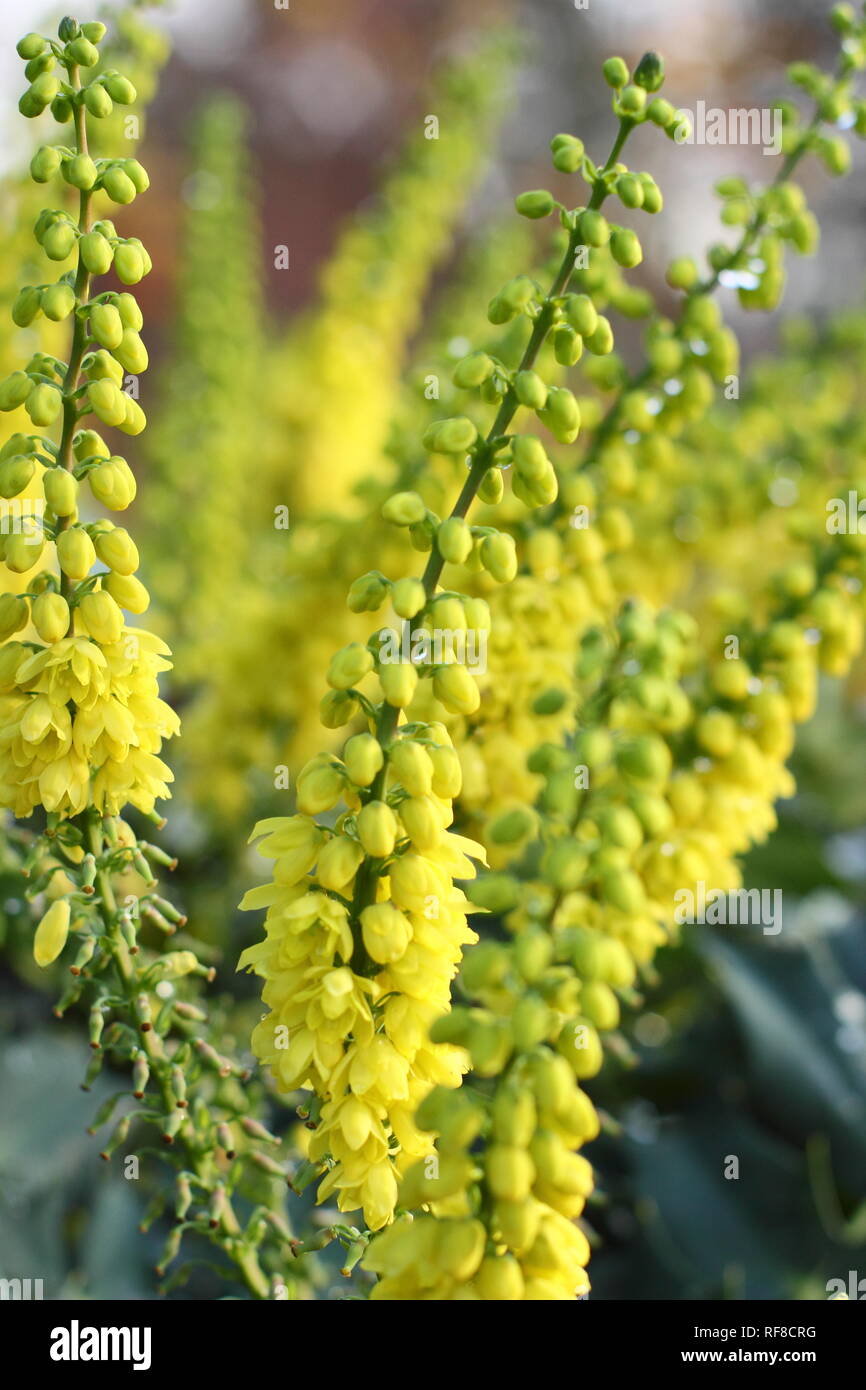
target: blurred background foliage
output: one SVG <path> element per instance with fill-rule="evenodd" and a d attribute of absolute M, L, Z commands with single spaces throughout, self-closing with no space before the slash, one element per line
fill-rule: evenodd
<path fill-rule="evenodd" d="M 347 531 L 343 513 L 365 514 L 376 467 L 412 469 L 424 381 L 475 343 L 488 295 L 526 254 L 528 232 L 496 220 L 514 190 L 546 181 L 546 144 L 555 130 L 577 130 L 592 150 L 609 115 L 596 69 L 610 51 L 664 50 L 672 97 L 681 105 L 750 106 L 778 91 L 786 61 L 826 51 L 823 7 L 806 0 L 595 0 L 582 12 L 561 0 L 447 1 L 325 0 L 280 11 L 262 0 L 181 0 L 170 6 L 126 8 L 166 32 L 174 45 L 148 117 L 142 155 L 153 185 L 134 213 L 156 268 L 141 289 L 154 367 L 142 390 L 151 425 L 138 448 L 139 517 L 160 630 L 177 653 L 170 693 L 186 724 L 165 841 L 177 855 L 194 934 L 222 957 L 218 988 L 239 1036 L 257 1015 L 253 983 L 233 976 L 233 961 L 259 928 L 232 911 L 243 883 L 259 872 L 240 848 L 256 815 L 286 809 L 274 786 L 275 760 L 294 770 L 317 745 L 317 700 L 332 639 L 330 614 L 368 541 L 360 521 Z M 663 950 L 645 1013 L 626 1027 L 632 1066 L 609 1062 L 591 1090 L 611 1122 L 591 1151 L 604 1195 L 588 1215 L 597 1234 L 592 1298 L 825 1298 L 826 1282 L 864 1264 L 866 1123 L 866 724 L 866 674 L 861 664 L 843 690 L 830 682 L 792 760 L 799 792 L 781 808 L 779 831 L 746 862 L 746 884 L 783 889 L 784 931 L 775 938 L 740 929 L 687 929 L 681 945 Z M 0 1275 L 43 1277 L 48 1298 L 150 1298 L 157 1236 L 136 1234 L 152 1192 L 147 1160 L 138 1183 L 101 1163 L 84 1127 L 112 1087 L 109 1077 L 81 1095 L 81 1023 L 49 1024 L 53 993 L 31 961 L 32 906 L 22 898 L 11 827 L 0 861 Z M 760 151 L 719 147 L 678 150 L 656 141 L 651 166 L 666 195 L 666 212 L 646 233 L 645 283 L 663 297 L 662 268 L 669 256 L 697 250 L 716 235 L 711 184 L 733 171 L 762 175 Z M 863 178 L 829 188 L 829 180 L 811 171 L 806 192 L 824 226 L 823 254 L 799 267 L 784 308 L 820 320 L 848 304 L 862 273 Z M 15 292 L 34 197 L 21 179 L 17 127 L 6 154 L 2 297 Z M 778 332 L 778 322 L 724 306 L 744 346 L 744 376 Z M 3 11 L 2 42 L 49 21 L 52 9 L 30 0 Z M 305 1296 L 338 1297 L 346 1288 L 326 1260 Z M 183 553 L 168 550 L 166 519 L 181 508 L 188 523 Z M 215 1297 L 226 1290 L 203 1268 L 179 1296 Z M 281 503 L 291 509 L 291 553 L 268 519 Z M 146 71 L 160 64 L 159 40 L 144 44 Z M 441 140 L 422 138 L 428 115 L 440 118 Z M 0 354 L 17 352 L 3 313 Z M 11 132 L 16 94 L 8 88 L 2 112 Z M 289 270 L 274 266 L 277 247 L 289 248 Z M 724 1176 L 730 1155 L 740 1160 L 738 1178 Z"/>

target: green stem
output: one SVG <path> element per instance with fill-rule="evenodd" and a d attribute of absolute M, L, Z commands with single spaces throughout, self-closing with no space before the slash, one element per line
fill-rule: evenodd
<path fill-rule="evenodd" d="M 135 1018 L 135 1000 L 141 989 L 126 944 L 117 928 L 117 906 L 109 871 L 102 867 L 97 870 L 96 881 L 100 910 L 130 1018 Z M 219 1241 L 219 1232 L 213 1232 L 211 1236 L 237 1268 L 246 1286 L 255 1298 L 269 1298 L 270 1286 L 255 1251 L 238 1247 L 241 1229 L 230 1202 L 227 1198 L 223 1207 L 221 1225 L 229 1238 L 227 1242 Z M 171 1085 L 170 1070 L 152 1029 L 138 1033 L 152 1072 L 155 1077 L 168 1115 L 175 1109 L 176 1099 Z M 92 808 L 87 814 L 87 837 L 90 850 L 99 866 L 105 849 L 101 816 Z M 188 1165 L 208 1186 L 213 1179 L 211 1154 L 204 1155 L 195 1145 L 188 1145 Z"/>
<path fill-rule="evenodd" d="M 73 331 L 69 360 L 63 383 L 63 424 L 57 459 L 57 464 L 71 471 L 75 463 L 72 451 L 72 441 L 77 425 L 78 413 L 73 394 L 78 388 L 87 335 L 85 320 L 78 312 L 79 306 L 89 298 L 91 277 L 84 262 L 78 241 L 78 262 L 74 289 L 76 304 L 73 313 Z M 86 112 L 83 102 L 77 100 L 74 104 L 74 122 L 77 153 L 86 155 L 88 151 Z M 81 190 L 79 200 L 79 233 L 84 234 L 91 229 L 91 190 Z M 81 89 L 79 68 L 73 65 L 69 70 L 70 83 L 79 93 Z M 61 593 L 68 598 L 71 585 L 67 576 L 61 572 Z M 71 517 L 57 518 L 57 534 L 69 527 Z M 70 630 L 73 619 L 70 614 Z"/>

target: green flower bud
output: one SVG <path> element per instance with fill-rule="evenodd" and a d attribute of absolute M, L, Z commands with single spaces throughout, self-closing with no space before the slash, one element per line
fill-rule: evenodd
<path fill-rule="evenodd" d="M 482 942 L 466 952 L 461 969 L 461 981 L 466 991 L 473 995 L 501 984 L 506 978 L 510 964 L 508 949 L 496 942 Z"/>
<path fill-rule="evenodd" d="M 480 558 L 485 569 L 498 583 L 509 583 L 516 577 L 518 565 L 515 543 L 511 536 L 502 532 L 496 532 L 484 537 L 480 549 Z"/>
<path fill-rule="evenodd" d="M 26 327 L 36 318 L 41 311 L 41 292 L 38 288 L 28 286 L 21 290 L 14 301 L 11 314 L 14 323 L 20 327 Z"/>
<path fill-rule="evenodd" d="M 556 687 L 550 687 L 532 701 L 532 711 L 542 716 L 558 713 L 565 707 L 568 697 L 564 691 Z"/>
<path fill-rule="evenodd" d="M 393 583 L 391 591 L 391 599 L 394 609 L 398 616 L 407 620 L 413 618 L 424 608 L 426 601 L 426 592 L 420 579 L 405 577 Z"/>
<path fill-rule="evenodd" d="M 378 741 L 372 734 L 362 733 L 349 739 L 344 747 L 343 758 L 350 780 L 355 786 L 366 787 L 371 784 L 383 766 L 384 754 Z"/>
<path fill-rule="evenodd" d="M 98 642 L 105 645 L 111 645 L 120 639 L 124 625 L 122 612 L 112 596 L 106 591 L 91 591 L 83 597 L 79 605 L 79 612 L 84 625 L 89 635 Z"/>
<path fill-rule="evenodd" d="M 545 190 L 532 190 L 519 194 L 515 200 L 516 211 L 521 215 L 531 219 L 540 219 L 548 216 L 554 207 L 554 200 L 552 194 Z"/>
<path fill-rule="evenodd" d="M 414 738 L 398 738 L 388 750 L 388 761 L 395 776 L 410 795 L 419 798 L 430 795 L 434 773 L 430 752 Z"/>
<path fill-rule="evenodd" d="M 542 863 L 542 872 L 546 880 L 561 892 L 569 892 L 578 889 L 584 882 L 588 864 L 588 857 L 577 842 L 569 837 L 564 837 L 555 841 L 546 851 Z"/>
<path fill-rule="evenodd" d="M 600 1071 L 603 1064 L 604 1056 L 602 1046 L 597 1032 L 588 1019 L 577 1018 L 566 1024 L 557 1040 L 557 1050 L 568 1062 L 575 1076 L 581 1079 L 592 1077 Z"/>
<path fill-rule="evenodd" d="M 128 285 L 137 284 L 145 274 L 145 261 L 138 247 L 128 242 L 117 245 L 114 251 L 114 269 L 121 282 Z"/>
<path fill-rule="evenodd" d="M 644 112 L 646 105 L 646 92 L 641 86 L 630 84 L 624 88 L 620 94 L 619 101 L 620 107 L 624 113 L 633 116 L 638 116 Z"/>
<path fill-rule="evenodd" d="M 353 692 L 348 690 L 331 690 L 319 700 L 319 717 L 325 729 L 342 729 L 344 724 L 350 724 L 361 711 L 361 702 Z M 123 582 L 138 583 L 137 579 Z M 129 608 L 129 604 L 125 603 L 123 608 Z M 131 613 L 137 610 L 130 608 Z M 112 593 L 114 589 L 109 585 Z M 116 578 L 111 574 L 110 578 Z"/>
<path fill-rule="evenodd" d="M 28 395 L 24 406 L 34 425 L 42 427 L 52 424 L 57 418 L 62 408 L 62 397 L 59 389 L 46 383 L 37 383 Z"/>
<path fill-rule="evenodd" d="M 112 510 L 125 510 L 136 497 L 136 485 L 134 475 L 125 460 L 118 456 L 112 456 L 107 462 L 100 465 L 88 473 L 88 481 L 94 497 L 105 506 Z"/>
<path fill-rule="evenodd" d="M 47 505 L 59 518 L 73 515 L 77 506 L 78 484 L 71 472 L 62 467 L 51 467 L 44 472 L 42 481 Z"/>
<path fill-rule="evenodd" d="M 439 797 L 451 799 L 459 795 L 462 787 L 462 770 L 459 758 L 455 751 L 447 746 L 427 749 L 432 767 L 432 791 Z"/>
<path fill-rule="evenodd" d="M 109 73 L 103 79 L 103 83 L 113 101 L 121 105 L 128 105 L 133 103 L 137 96 L 136 89 L 128 79 L 117 73 Z"/>
<path fill-rule="evenodd" d="M 121 342 L 114 348 L 114 355 L 122 368 L 129 372 L 137 375 L 146 370 L 149 362 L 147 350 L 141 338 L 135 330 L 127 328 L 122 328 Z M 122 325 L 119 314 L 115 309 L 118 320 Z"/>
<path fill-rule="evenodd" d="M 629 208 L 641 208 L 644 200 L 644 188 L 639 178 L 633 174 L 629 173 L 618 176 L 615 185 L 615 191 L 624 205 Z"/>
<path fill-rule="evenodd" d="M 530 1051 L 546 1040 L 552 1029 L 555 1017 L 552 1011 L 538 995 L 530 993 L 522 997 L 515 1006 L 511 1019 L 515 1048 L 522 1052 Z"/>
<path fill-rule="evenodd" d="M 140 194 L 146 191 L 150 185 L 149 175 L 143 165 L 135 157 L 124 160 L 123 170 L 135 187 L 136 193 Z"/>
<path fill-rule="evenodd" d="M 397 819 L 391 807 L 379 800 L 374 800 L 367 803 L 360 812 L 357 819 L 358 836 L 365 853 L 373 858 L 384 859 L 393 853 L 398 829 Z"/>
<path fill-rule="evenodd" d="M 527 307 L 538 292 L 538 288 L 534 281 L 527 276 L 522 275 L 511 278 L 500 292 L 500 296 L 516 313 Z"/>
<path fill-rule="evenodd" d="M 418 682 L 418 674 L 416 668 L 410 664 L 401 662 L 389 662 L 381 665 L 378 670 L 378 677 L 386 702 L 395 708 L 401 709 L 407 707 L 414 697 Z"/>
<path fill-rule="evenodd" d="M 439 552 L 448 563 L 463 564 L 473 550 L 473 537 L 468 523 L 462 517 L 451 517 L 440 525 L 437 532 L 436 542 Z"/>
<path fill-rule="evenodd" d="M 41 304 L 42 310 L 46 317 L 52 321 L 59 322 L 68 317 L 75 307 L 76 300 L 73 290 L 65 281 L 45 288 L 41 294 Z"/>
<path fill-rule="evenodd" d="M 33 603 L 32 615 L 33 623 L 40 638 L 45 642 L 51 644 L 62 640 L 67 634 L 70 624 L 70 610 L 66 599 L 56 592 L 47 591 L 41 594 Z"/>
<path fill-rule="evenodd" d="M 93 188 L 97 179 L 97 169 L 93 160 L 87 154 L 77 154 L 71 159 L 64 161 L 62 165 L 62 173 L 65 180 L 71 185 L 83 191 L 87 191 Z"/>
<path fill-rule="evenodd" d="M 47 42 L 39 33 L 31 32 L 20 39 L 16 45 L 16 51 L 21 58 L 28 60 L 38 56 L 47 48 Z"/>
<path fill-rule="evenodd" d="M 400 960 L 405 954 L 411 939 L 411 926 L 404 914 L 390 902 L 381 902 L 366 907 L 361 913 L 360 918 L 365 949 L 372 960 L 384 965 Z"/>
<path fill-rule="evenodd" d="M 551 963 L 553 956 L 553 942 L 548 933 L 537 928 L 525 927 L 516 938 L 513 948 L 515 966 L 525 981 L 531 984 L 540 980 Z"/>
<path fill-rule="evenodd" d="M 609 226 L 603 215 L 595 210 L 587 209 L 580 214 L 577 225 L 577 231 L 584 244 L 591 247 L 600 248 L 607 244 L 610 234 Z"/>
<path fill-rule="evenodd" d="M 101 532 L 96 536 L 94 544 L 98 558 L 112 570 L 124 576 L 132 575 L 139 568 L 139 552 L 129 532 L 124 527 L 114 527 L 110 530 Z"/>
<path fill-rule="evenodd" d="M 579 139 L 569 134 L 561 134 L 554 137 L 551 142 L 552 160 L 555 168 L 561 172 L 570 173 L 576 172 L 580 168 L 584 155 L 584 143 Z"/>
<path fill-rule="evenodd" d="M 463 389 L 468 389 L 477 387 L 490 377 L 494 370 L 494 364 L 491 358 L 481 350 L 470 354 L 462 359 L 455 368 L 452 379 L 455 385 Z"/>
<path fill-rule="evenodd" d="M 13 456 L 0 463 L 0 496 L 9 499 L 16 497 L 28 486 L 35 472 L 35 463 L 32 457 L 26 456 Z"/>
<path fill-rule="evenodd" d="M 699 269 L 695 262 L 690 257 L 678 257 L 671 261 L 667 269 L 666 276 L 667 283 L 673 288 L 688 291 L 696 285 L 699 279 Z"/>
<path fill-rule="evenodd" d="M 351 611 L 357 613 L 378 610 L 387 599 L 391 586 L 385 576 L 378 571 L 371 571 L 352 582 L 347 598 L 347 605 Z"/>
<path fill-rule="evenodd" d="M 605 60 L 602 66 L 602 72 L 605 80 L 609 86 L 616 90 L 622 89 L 628 81 L 629 73 L 627 64 L 621 57 L 615 56 Z"/>
<path fill-rule="evenodd" d="M 111 594 L 121 609 L 136 615 L 144 613 L 149 605 L 149 595 L 144 585 L 134 576 L 124 576 L 112 572 L 102 578 L 102 589 Z M 352 715 L 358 711 L 353 709 Z"/>
<path fill-rule="evenodd" d="M 598 323 L 598 313 L 590 296 L 586 294 L 573 294 L 567 296 L 564 306 L 566 317 L 575 331 L 585 337 L 592 335 L 596 330 Z"/>
<path fill-rule="evenodd" d="M 501 501 L 504 493 L 504 485 L 501 470 L 495 467 L 486 471 L 481 480 L 478 491 L 479 500 L 485 503 L 494 505 Z"/>
<path fill-rule="evenodd" d="M 638 177 L 641 184 L 643 196 L 642 206 L 644 211 L 651 215 L 657 214 L 662 210 L 664 203 L 662 192 L 651 175 L 642 172 Z"/>
<path fill-rule="evenodd" d="M 488 825 L 488 832 L 492 843 L 514 845 L 526 839 L 535 832 L 537 821 L 533 812 L 528 807 L 519 807 L 495 817 Z"/>
<path fill-rule="evenodd" d="M 97 560 L 94 545 L 88 533 L 82 527 L 74 526 L 59 533 L 56 542 L 57 555 L 61 570 L 69 578 L 75 581 L 84 580 Z"/>
<path fill-rule="evenodd" d="M 81 236 L 79 243 L 79 250 L 86 269 L 93 275 L 105 275 L 111 268 L 113 257 L 113 250 L 109 242 L 100 232 L 92 231 Z"/>
<path fill-rule="evenodd" d="M 616 757 L 617 766 L 624 775 L 636 781 L 660 785 L 664 783 L 670 775 L 672 760 L 668 745 L 658 736 L 651 733 L 637 736 L 622 743 L 617 750 Z"/>
<path fill-rule="evenodd" d="M 31 159 L 30 168 L 31 177 L 37 182 L 44 183 L 50 180 L 57 172 L 61 164 L 61 156 L 58 150 L 52 146 L 42 146 Z"/>
<path fill-rule="evenodd" d="M 856 25 L 856 13 L 852 4 L 846 3 L 840 3 L 833 6 L 829 14 L 830 23 L 837 32 L 843 35 L 849 35 L 855 31 Z"/>
<path fill-rule="evenodd" d="M 602 768 L 609 763 L 613 755 L 613 743 L 610 733 L 603 728 L 581 730 L 577 735 L 574 749 L 576 762 L 585 766 L 591 770 Z"/>
<path fill-rule="evenodd" d="M 99 54 L 97 48 L 86 37 L 82 35 L 72 40 L 67 46 L 66 54 L 73 63 L 85 67 L 95 66 L 99 60 Z"/>
<path fill-rule="evenodd" d="M 109 379 L 119 387 L 123 384 L 123 370 L 119 363 L 104 348 L 91 353 L 84 359 L 84 364 L 91 380 Z"/>
<path fill-rule="evenodd" d="M 345 724 L 350 724 L 361 712 L 361 702 L 352 690 L 330 690 L 319 700 L 319 718 L 324 729 L 342 729 Z"/>
<path fill-rule="evenodd" d="M 64 220 L 57 220 L 45 232 L 42 238 L 42 246 L 48 258 L 59 262 L 67 259 L 75 245 L 76 237 L 75 230 L 71 224 Z"/>
<path fill-rule="evenodd" d="M 319 755 L 309 761 L 298 774 L 296 789 L 297 808 L 302 815 L 314 816 L 331 809 L 341 797 L 344 784 L 343 772 L 339 764 L 329 755 Z"/>
<path fill-rule="evenodd" d="M 113 101 L 105 88 L 100 82 L 94 82 L 87 87 L 84 94 L 84 101 L 87 111 L 96 118 L 105 118 L 111 115 L 113 108 Z"/>
<path fill-rule="evenodd" d="M 663 60 L 657 52 L 649 51 L 643 55 L 634 73 L 634 82 L 648 92 L 656 92 L 664 83 L 664 65 Z"/>
<path fill-rule="evenodd" d="M 73 113 L 72 105 L 68 97 L 60 92 L 51 103 L 50 108 L 52 115 L 57 122 L 62 124 L 71 120 Z"/>
<path fill-rule="evenodd" d="M 436 668 L 433 679 L 433 695 L 451 713 L 470 715 L 476 712 L 480 704 L 480 693 L 476 682 L 464 666 L 456 663 Z"/>
<path fill-rule="evenodd" d="M 834 176 L 842 176 L 850 170 L 851 164 L 851 151 L 846 141 L 840 136 L 833 136 L 819 140 L 816 144 L 818 154 L 830 174 Z"/>
<path fill-rule="evenodd" d="M 628 228 L 619 227 L 614 229 L 610 242 L 610 249 L 614 260 L 624 268 L 632 268 L 640 264 L 643 258 L 643 252 L 638 238 L 634 231 Z"/>
<path fill-rule="evenodd" d="M 547 402 L 548 388 L 539 374 L 532 370 L 524 370 L 517 373 L 514 383 L 515 394 L 520 404 L 534 410 L 542 409 Z"/>
<path fill-rule="evenodd" d="M 95 456 L 106 458 L 110 455 L 109 447 L 101 436 L 94 429 L 85 429 L 76 434 L 73 443 L 73 450 L 77 461 L 82 462 Z"/>
<path fill-rule="evenodd" d="M 0 384 L 0 410 L 7 411 L 15 409 L 26 402 L 34 387 L 32 379 L 25 373 L 21 371 L 15 371 Z"/>
<path fill-rule="evenodd" d="M 560 443 L 571 443 L 577 438 L 580 427 L 580 412 L 578 403 L 572 392 L 565 388 L 554 388 L 550 390 L 546 407 L 538 413 L 541 420 L 551 431 Z"/>
<path fill-rule="evenodd" d="M 500 295 L 495 295 L 488 304 L 487 316 L 490 322 L 495 325 L 503 325 L 515 317 L 517 311 Z"/>
<path fill-rule="evenodd" d="M 133 201 L 136 195 L 136 187 L 132 180 L 124 170 L 115 164 L 104 170 L 100 179 L 101 186 L 112 200 L 121 205 L 128 205 Z"/>
<path fill-rule="evenodd" d="M 26 95 L 30 95 L 31 103 L 37 104 L 41 111 L 52 101 L 59 91 L 59 81 L 51 72 L 43 72 L 32 81 Z"/>
<path fill-rule="evenodd" d="M 463 454 L 473 445 L 477 438 L 477 430 L 473 422 L 465 416 L 435 421 L 425 432 L 422 440 L 424 447 L 433 452 L 449 454 Z"/>
<path fill-rule="evenodd" d="M 83 36 L 93 44 L 97 44 L 101 42 L 107 31 L 106 25 L 99 21 L 89 21 L 81 24 L 81 32 Z"/>
<path fill-rule="evenodd" d="M 329 840 L 320 852 L 316 868 L 317 878 L 323 887 L 335 892 L 342 892 L 350 883 L 363 859 L 363 850 L 357 842 L 346 836 L 338 835 Z"/>
<path fill-rule="evenodd" d="M 435 536 L 435 520 L 431 517 L 426 516 L 422 522 L 412 523 L 409 529 L 410 541 L 414 548 L 420 552 L 425 553 L 432 550 Z"/>
<path fill-rule="evenodd" d="M 30 119 L 40 116 L 45 106 L 34 96 L 29 88 L 19 99 L 18 106 L 19 113 L 26 118 Z"/>
<path fill-rule="evenodd" d="M 143 316 L 136 300 L 131 294 L 124 292 L 117 296 L 115 306 L 121 318 L 124 327 L 139 331 L 143 325 Z"/>
<path fill-rule="evenodd" d="M 89 404 L 99 419 L 110 426 L 118 426 L 126 417 L 125 395 L 112 380 L 106 379 L 89 382 L 87 392 Z"/>
<path fill-rule="evenodd" d="M 676 117 L 676 110 L 670 102 L 662 98 L 656 98 L 647 106 L 647 116 L 650 121 L 665 130 L 669 127 Z"/>
<path fill-rule="evenodd" d="M 553 335 L 554 354 L 557 362 L 566 367 L 574 365 L 580 360 L 583 352 L 583 341 L 579 334 L 568 324 L 560 324 L 555 329 Z"/>
<path fill-rule="evenodd" d="M 604 902 L 629 915 L 637 914 L 644 910 L 646 898 L 642 882 L 638 874 L 629 869 L 614 869 L 603 874 L 600 884 L 601 895 Z"/>
<path fill-rule="evenodd" d="M 372 653 L 364 646 L 356 642 L 347 645 L 334 654 L 331 659 L 326 677 L 329 685 L 336 689 L 345 690 L 357 685 L 367 674 L 373 670 L 374 662 Z"/>
<path fill-rule="evenodd" d="M 543 445 L 537 437 L 530 435 L 515 435 L 512 439 L 512 455 L 517 469 L 521 476 L 527 480 L 538 480 L 545 475 L 551 465 Z"/>
<path fill-rule="evenodd" d="M 688 139 L 692 132 L 692 125 L 687 113 L 678 110 L 665 130 L 666 135 L 678 144 L 685 143 Z"/>
<path fill-rule="evenodd" d="M 474 1070 L 481 1077 L 495 1076 L 501 1073 L 507 1064 L 513 1050 L 513 1045 L 510 1029 L 506 1021 L 501 1019 L 479 1019 L 471 1024 L 467 1044 Z"/>
<path fill-rule="evenodd" d="M 383 505 L 381 511 L 382 518 L 394 525 L 403 526 L 408 526 L 420 523 L 425 519 L 427 510 L 424 501 L 418 493 L 409 491 L 394 493 Z"/>
<path fill-rule="evenodd" d="M 466 890 L 472 902 L 477 906 L 498 914 L 509 913 L 519 902 L 519 885 L 516 879 L 505 873 L 488 873 L 469 883 Z"/>

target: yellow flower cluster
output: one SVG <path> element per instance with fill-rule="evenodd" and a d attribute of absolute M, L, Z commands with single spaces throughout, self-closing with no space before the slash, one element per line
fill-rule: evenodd
<path fill-rule="evenodd" d="M 25 115 L 38 115 L 49 103 L 57 120 L 75 119 L 76 149 L 43 144 L 30 162 L 33 181 L 43 185 L 57 174 L 80 195 L 80 218 L 76 225 L 65 210 L 44 209 L 36 221 L 36 239 L 49 261 L 63 263 L 74 253 L 75 265 L 55 283 L 23 287 L 13 304 L 12 319 L 21 328 L 46 319 L 53 325 L 72 324 L 69 363 L 41 350 L 0 384 L 0 409 L 26 411 L 32 431 L 60 422 L 59 443 L 40 433 L 16 431 L 0 449 L 0 492 L 11 503 L 0 543 L 5 569 L 21 580 L 0 597 L 0 637 L 4 641 L 0 693 L 0 803 L 21 817 L 38 807 L 71 816 L 91 805 L 115 815 L 127 801 L 149 812 L 172 776 L 159 756 L 163 739 L 177 732 L 176 716 L 158 697 L 157 675 L 167 668 L 167 648 L 148 633 L 127 626 L 123 612 L 142 613 L 148 605 L 147 591 L 136 577 L 139 553 L 127 530 L 105 519 L 86 524 L 79 517 L 82 484 L 97 503 L 113 511 L 125 511 L 136 495 L 135 479 L 127 463 L 95 429 L 80 427 L 87 414 L 132 436 L 140 432 L 145 420 L 134 391 L 124 390 L 147 365 L 139 306 L 129 291 L 94 293 L 91 280 L 113 268 L 124 285 L 136 284 L 150 269 L 146 249 L 134 238 L 121 238 L 108 217 L 93 221 L 93 202 L 99 196 L 126 205 L 149 186 L 146 172 L 135 158 L 92 158 L 88 152 L 87 125 L 136 100 L 135 86 L 111 68 L 82 87 L 80 73 L 96 66 L 103 25 L 95 22 L 69 41 L 64 60 L 69 81 L 54 77 L 55 58 L 41 35 L 27 35 L 19 45 L 31 84 L 21 102 Z"/>
<path fill-rule="evenodd" d="M 249 891 L 241 905 L 248 909 L 267 906 L 266 940 L 245 950 L 240 965 L 254 968 L 266 981 L 263 998 L 272 1011 L 257 1025 L 252 1042 L 257 1055 L 269 1065 L 281 1091 L 310 1087 L 319 1099 L 318 1122 L 309 1157 L 330 1167 L 319 1189 L 320 1201 L 336 1191 L 341 1210 L 362 1209 L 371 1230 L 390 1220 L 396 1198 L 396 1174 L 429 1146 L 411 1118 L 418 1103 L 433 1084 L 458 1086 L 462 1070 L 459 1050 L 429 1043 L 429 1027 L 449 1006 L 450 986 L 465 944 L 477 939 L 466 922 L 466 898 L 453 881 L 474 876 L 472 857 L 483 858 L 482 848 L 449 831 L 452 798 L 459 789 L 459 767 L 444 728 L 429 726 L 397 739 L 385 751 L 371 734 L 354 735 L 346 745 L 343 759 L 320 759 L 309 765 L 299 783 L 299 804 L 311 813 L 264 821 L 253 832 L 262 855 L 275 860 L 274 882 Z M 350 901 L 362 866 L 379 868 L 373 900 L 360 910 L 353 934 Z M 331 832 L 316 824 L 311 812 L 329 809 L 341 796 L 349 807 Z M 360 800 L 388 758 L 382 799 Z M 393 858 L 398 841 L 405 851 Z"/>
<path fill-rule="evenodd" d="M 117 814 L 128 801 L 144 812 L 152 811 L 156 799 L 168 796 L 171 772 L 158 756 L 163 741 L 180 730 L 176 714 L 159 698 L 157 675 L 168 667 L 165 644 L 146 632 L 122 626 L 122 616 L 108 609 L 111 628 L 103 619 L 102 609 L 82 600 L 82 619 L 68 636 L 69 612 L 59 595 L 39 595 L 61 599 L 59 604 L 34 606 L 34 625 L 41 635 L 58 634 L 35 651 L 18 642 L 7 642 L 0 655 L 2 729 L 0 733 L 0 800 L 19 818 L 27 817 L 37 805 L 69 817 L 92 805 L 108 815 Z M 86 614 L 95 610 L 97 622 L 87 625 Z M 100 591 L 88 596 L 98 601 Z"/>

